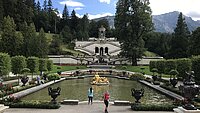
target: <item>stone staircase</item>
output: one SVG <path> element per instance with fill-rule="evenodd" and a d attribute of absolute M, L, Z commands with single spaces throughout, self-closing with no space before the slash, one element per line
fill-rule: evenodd
<path fill-rule="evenodd" d="M 109 54 L 110 54 L 117 52 L 122 50 L 120 49 L 115 49 L 117 50 L 110 51 Z"/>
<path fill-rule="evenodd" d="M 7 106 L 2 105 L 4 104 L 0 104 L 0 113 L 3 113 L 5 109 L 10 108 Z"/>
<path fill-rule="evenodd" d="M 75 50 L 78 50 L 82 52 L 86 53 L 90 55 L 94 55 L 95 54 L 94 51 L 92 51 L 88 49 L 84 48 L 76 47 Z"/>
<path fill-rule="evenodd" d="M 121 46 L 117 44 L 112 42 L 109 42 L 107 43 L 117 47 L 121 48 Z"/>

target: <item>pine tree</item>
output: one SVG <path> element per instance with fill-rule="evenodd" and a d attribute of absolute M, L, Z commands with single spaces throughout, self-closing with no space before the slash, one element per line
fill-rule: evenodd
<path fill-rule="evenodd" d="M 41 29 L 38 36 L 37 35 L 38 44 L 37 51 L 37 55 L 35 56 L 42 58 L 43 58 L 47 57 L 48 53 L 48 43 L 47 38 L 43 29 Z"/>
<path fill-rule="evenodd" d="M 98 29 L 97 22 L 93 21 L 95 20 L 90 20 L 92 21 L 89 23 L 89 36 L 92 37 L 96 37 L 97 39 L 98 35 Z"/>
<path fill-rule="evenodd" d="M 169 51 L 169 58 L 184 58 L 188 57 L 188 53 L 189 41 L 189 37 L 190 33 L 188 29 L 187 25 L 183 16 L 182 13 L 180 13 L 178 19 L 176 27 L 174 30 L 174 36 L 172 38 L 171 43 L 171 47 Z"/>
<path fill-rule="evenodd" d="M 37 12 L 38 14 L 41 10 L 40 2 L 38 1 L 36 5 Z"/>
<path fill-rule="evenodd" d="M 139 58 L 142 56 L 145 49 L 144 48 L 144 44 L 143 37 L 147 32 L 151 31 L 153 26 L 152 21 L 151 10 L 149 6 L 149 0 L 119 0 L 117 4 L 117 10 L 115 16 L 115 20 L 116 34 L 117 32 L 116 37 L 118 38 L 121 43 L 122 52 L 121 53 L 122 56 L 128 58 L 132 63 L 132 65 L 137 65 L 137 58 Z"/>
<path fill-rule="evenodd" d="M 200 55 L 200 27 L 198 27 L 194 32 L 193 30 L 192 35 L 190 39 L 190 54 L 193 55 Z"/>
<path fill-rule="evenodd" d="M 66 25 L 60 33 L 60 36 L 64 43 L 68 44 L 72 42 L 71 41 L 75 38 L 74 37 L 71 33 L 70 28 L 67 26 Z"/>
<path fill-rule="evenodd" d="M 24 37 L 23 50 L 23 55 L 27 57 L 32 56 L 33 56 L 37 55 L 37 51 L 38 43 L 37 44 L 38 40 L 37 42 L 36 32 L 34 24 L 30 24 L 30 25 L 29 27 L 26 23 L 22 32 L 22 33 Z"/>
<path fill-rule="evenodd" d="M 50 0 L 48 0 L 48 6 L 47 4 L 48 12 L 49 14 L 53 9 L 52 1 Z"/>
<path fill-rule="evenodd" d="M 64 20 L 68 20 L 69 18 L 69 13 L 67 7 L 67 5 L 65 4 L 62 15 L 62 17 Z"/>
<path fill-rule="evenodd" d="M 43 9 L 46 13 L 48 8 L 47 4 L 47 0 L 44 0 L 43 7 Z"/>
<path fill-rule="evenodd" d="M 18 55 L 22 52 L 20 51 L 22 46 L 23 40 L 23 38 L 21 34 L 20 33 L 16 33 L 16 24 L 14 22 L 13 18 L 11 18 L 8 16 L 9 17 L 5 17 L 3 22 L 3 26 L 2 41 L 1 40 L 2 44 L 0 45 L 2 45 L 1 49 L 3 50 L 1 51 L 7 53 L 12 56 Z"/>
<path fill-rule="evenodd" d="M 0 32 L 1 30 L 1 29 L 3 21 L 4 10 L 3 5 L 3 0 L 0 0 Z"/>
<path fill-rule="evenodd" d="M 77 28 L 79 21 L 79 19 L 76 15 L 76 13 L 74 9 L 71 14 L 70 28 L 73 33 L 74 30 L 76 34 L 77 30 L 78 32 Z M 74 32 L 73 35 L 75 35 Z"/>
<path fill-rule="evenodd" d="M 89 33 L 88 35 L 89 31 L 89 20 L 87 15 L 84 15 L 82 19 L 80 19 L 78 26 L 77 30 L 78 29 L 77 35 L 77 39 L 80 40 L 87 40 L 89 37 Z"/>
<path fill-rule="evenodd" d="M 62 50 L 61 47 L 62 42 L 59 36 L 60 35 L 53 35 L 53 39 L 50 45 L 49 46 L 49 54 L 54 55 L 60 55 Z"/>

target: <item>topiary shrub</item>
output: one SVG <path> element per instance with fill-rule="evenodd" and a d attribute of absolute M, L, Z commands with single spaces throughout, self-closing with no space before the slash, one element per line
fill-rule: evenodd
<path fill-rule="evenodd" d="M 134 73 L 136 74 L 133 74 L 129 76 L 131 80 L 144 80 L 146 78 L 142 75 L 144 74 L 138 73 Z"/>
<path fill-rule="evenodd" d="M 47 69 L 48 71 L 52 71 L 53 67 L 53 61 L 49 59 L 47 59 Z"/>
<path fill-rule="evenodd" d="M 125 70 L 127 69 L 127 66 L 122 66 L 122 69 Z"/>
<path fill-rule="evenodd" d="M 152 68 L 153 69 L 157 67 L 157 61 L 150 61 L 149 66 L 150 71 L 152 72 Z"/>
<path fill-rule="evenodd" d="M 176 108 L 177 106 L 169 104 L 161 104 L 157 105 L 149 104 L 133 104 L 131 107 L 132 110 L 137 111 L 173 111 L 173 108 Z"/>
<path fill-rule="evenodd" d="M 35 57 L 28 57 L 27 60 L 27 68 L 29 68 L 31 73 L 32 73 L 32 80 L 33 78 L 34 73 L 37 73 L 39 69 L 39 58 Z"/>
<path fill-rule="evenodd" d="M 50 103 L 52 102 L 48 102 L 42 101 L 44 102 L 40 101 L 23 101 L 15 103 L 13 102 L 5 102 L 5 105 L 10 107 L 11 108 L 33 108 L 48 109 L 56 109 L 60 108 L 60 104 L 59 103 L 55 104 Z"/>
<path fill-rule="evenodd" d="M 8 75 L 9 73 L 10 71 L 11 73 L 11 59 L 9 55 L 5 53 L 0 53 L 0 73 L 1 77 L 3 75 Z"/>
<path fill-rule="evenodd" d="M 185 58 L 183 59 L 177 59 L 176 61 L 177 67 L 177 71 L 180 73 L 176 76 L 179 78 L 182 78 L 183 79 L 187 77 L 187 74 L 184 72 L 190 72 L 191 70 L 191 68 L 192 64 L 191 59 Z"/>
<path fill-rule="evenodd" d="M 49 81 L 55 80 L 59 80 L 61 77 L 60 78 L 59 74 L 55 73 L 51 73 L 50 75 L 49 73 L 47 77 Z"/>
<path fill-rule="evenodd" d="M 165 63 L 165 67 L 164 72 L 165 74 L 169 74 L 169 73 L 172 69 L 176 69 L 176 60 L 166 60 Z"/>
<path fill-rule="evenodd" d="M 159 74 L 163 74 L 165 69 L 165 60 L 159 60 L 158 62 L 157 60 L 156 66 L 158 67 L 155 67 L 159 70 L 157 71 Z"/>

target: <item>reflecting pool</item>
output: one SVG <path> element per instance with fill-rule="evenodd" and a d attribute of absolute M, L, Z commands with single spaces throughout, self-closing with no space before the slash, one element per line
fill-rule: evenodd
<path fill-rule="evenodd" d="M 131 88 L 141 89 L 142 88 L 145 90 L 144 95 L 144 97 L 139 101 L 146 103 L 158 103 L 156 104 L 163 103 L 170 103 L 173 101 L 172 100 L 154 90 L 135 81 L 119 79 L 115 78 L 108 78 L 110 82 L 110 85 L 98 86 L 94 85 L 90 85 L 91 79 L 93 78 L 83 78 L 85 79 L 80 79 L 66 80 L 56 84 L 52 85 L 53 88 L 61 87 L 61 95 L 56 99 L 60 101 L 66 99 L 73 99 L 81 101 L 86 101 L 87 99 L 87 92 L 90 87 L 92 87 L 94 91 L 94 100 L 102 100 L 103 94 L 106 90 L 108 90 L 110 94 L 110 99 L 111 101 L 118 100 L 126 100 L 132 102 L 136 100 L 131 96 Z M 45 100 L 49 101 L 52 99 L 51 98 L 48 94 L 48 90 L 49 89 L 45 88 L 44 89 L 29 95 L 22 98 L 22 100 Z"/>

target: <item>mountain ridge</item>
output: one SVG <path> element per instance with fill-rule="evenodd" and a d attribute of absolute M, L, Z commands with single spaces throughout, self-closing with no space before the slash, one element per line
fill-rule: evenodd
<path fill-rule="evenodd" d="M 176 25 L 180 12 L 176 11 L 172 11 L 174 12 L 169 12 L 164 14 L 158 15 L 152 15 L 152 22 L 153 20 L 155 30 L 154 31 L 158 32 L 169 33 L 173 33 L 176 26 Z M 183 15 L 187 24 L 189 31 L 193 32 L 196 28 L 200 27 L 200 20 L 195 21 L 190 17 Z M 102 19 L 104 19 L 108 20 L 109 24 L 111 28 L 114 28 L 114 17 L 116 16 L 106 16 L 104 17 L 93 19 L 94 21 L 98 21 Z"/>

